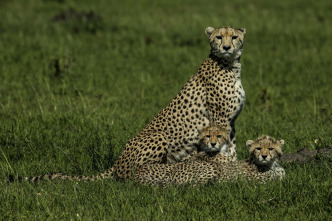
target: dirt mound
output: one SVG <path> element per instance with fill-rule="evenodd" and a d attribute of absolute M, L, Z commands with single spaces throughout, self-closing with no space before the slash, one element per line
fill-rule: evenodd
<path fill-rule="evenodd" d="M 332 157 L 332 147 L 328 147 L 326 148 L 315 150 L 310 150 L 307 148 L 303 148 L 299 149 L 296 153 L 290 154 L 283 154 L 281 158 L 281 162 L 287 162 L 285 163 L 296 162 L 306 162 L 313 158 L 317 156 L 328 157 Z"/>

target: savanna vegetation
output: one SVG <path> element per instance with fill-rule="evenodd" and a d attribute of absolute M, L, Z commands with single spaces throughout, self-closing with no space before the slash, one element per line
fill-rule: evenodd
<path fill-rule="evenodd" d="M 32 176 L 54 172 L 61 172 L 74 175 L 92 175 L 103 171 L 112 166 L 127 141 L 138 133 L 176 95 L 183 85 L 198 69 L 201 63 L 209 55 L 209 44 L 203 30 L 209 26 L 217 27 L 227 25 L 246 28 L 245 44 L 242 59 L 242 83 L 246 92 L 246 104 L 236 123 L 237 129 L 238 157 L 243 159 L 248 157 L 245 142 L 262 134 L 267 134 L 285 140 L 284 153 L 293 153 L 304 146 L 313 150 L 332 146 L 332 1 L 295 0 L 291 1 L 238 0 L 228 1 L 174 1 L 132 1 L 128 0 L 114 1 L 32 0 L 18 1 L 0 0 L 0 219 L 8 220 L 39 219 L 173 220 L 332 220 L 332 194 L 331 157 L 317 157 L 305 163 L 283 164 L 287 174 L 284 181 L 264 185 L 242 182 L 200 186 L 195 188 L 188 186 L 162 188 L 145 186 L 128 181 L 106 180 L 89 183 L 65 182 L 43 182 L 36 184 L 25 182 L 6 183 L 9 175 Z"/>

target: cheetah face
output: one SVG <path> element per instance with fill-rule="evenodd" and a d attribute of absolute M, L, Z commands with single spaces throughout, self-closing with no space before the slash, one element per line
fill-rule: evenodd
<path fill-rule="evenodd" d="M 250 158 L 256 165 L 265 166 L 272 166 L 273 163 L 278 160 L 282 154 L 282 152 L 281 148 L 284 143 L 284 140 L 275 140 L 274 138 L 267 136 L 263 136 L 254 141 L 252 140 L 248 140 L 246 144 L 249 149 L 250 157 Z"/>
<path fill-rule="evenodd" d="M 247 31 L 243 28 L 238 29 L 231 27 L 226 27 L 228 26 L 224 27 L 223 27 L 215 29 L 211 27 L 206 28 L 205 32 L 208 37 L 210 41 L 211 50 L 212 54 L 213 54 L 218 57 L 227 60 L 233 60 L 241 56 L 242 52 L 243 43 L 244 35 Z"/>
<path fill-rule="evenodd" d="M 210 126 L 205 128 L 200 132 L 200 146 L 202 150 L 203 151 L 207 153 L 216 153 L 221 152 L 225 154 L 226 156 L 229 143 L 231 127 L 224 128 L 215 126 Z"/>

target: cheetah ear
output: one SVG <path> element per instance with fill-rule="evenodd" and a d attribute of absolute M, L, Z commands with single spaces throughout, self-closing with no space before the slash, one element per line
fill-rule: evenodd
<path fill-rule="evenodd" d="M 210 122 L 210 123 L 209 127 L 213 127 L 216 126 L 215 122 Z"/>
<path fill-rule="evenodd" d="M 277 143 L 280 145 L 276 146 L 276 148 L 275 149 L 279 156 L 279 157 L 283 154 L 282 151 L 282 145 L 284 144 L 284 140 L 277 140 Z"/>
<path fill-rule="evenodd" d="M 242 34 L 246 34 L 246 29 L 244 28 L 238 28 L 240 29 L 236 29 L 238 30 L 242 32 L 244 33 Z"/>
<path fill-rule="evenodd" d="M 227 126 L 225 129 L 228 135 L 229 134 L 230 135 L 232 131 L 232 127 L 231 126 Z"/>
<path fill-rule="evenodd" d="M 212 33 L 215 29 L 212 27 L 207 27 L 205 30 L 206 35 L 209 37 L 210 37 Z"/>
<path fill-rule="evenodd" d="M 251 147 L 254 142 L 253 140 L 248 140 L 246 143 L 246 145 L 249 149 Z"/>
<path fill-rule="evenodd" d="M 204 128 L 198 128 L 197 126 L 196 130 L 197 128 L 198 135 L 200 135 L 203 129 Z"/>
<path fill-rule="evenodd" d="M 284 140 L 278 140 L 277 142 L 282 145 L 284 145 Z"/>
<path fill-rule="evenodd" d="M 281 146 L 277 146 L 275 149 L 279 157 L 283 154 L 282 151 Z"/>

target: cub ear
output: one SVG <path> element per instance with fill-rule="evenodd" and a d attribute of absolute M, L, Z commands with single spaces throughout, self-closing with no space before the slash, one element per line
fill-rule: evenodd
<path fill-rule="evenodd" d="M 246 142 L 246 146 L 250 148 L 254 142 L 253 140 L 249 140 Z"/>
<path fill-rule="evenodd" d="M 242 34 L 246 34 L 246 29 L 244 28 L 238 28 L 240 29 L 236 29 L 238 30 L 242 32 L 244 33 Z"/>
<path fill-rule="evenodd" d="M 210 37 L 210 36 L 215 29 L 212 27 L 207 27 L 205 30 L 206 35 L 209 37 Z"/>
<path fill-rule="evenodd" d="M 282 145 L 284 145 L 284 140 L 278 140 L 277 142 Z"/>
<path fill-rule="evenodd" d="M 217 126 L 215 122 L 210 122 L 209 128 L 210 127 L 212 127 Z"/>
<path fill-rule="evenodd" d="M 203 128 L 198 128 L 197 126 L 196 130 L 197 128 L 198 135 L 200 135 L 202 131 Z"/>
<path fill-rule="evenodd" d="M 227 126 L 225 129 L 227 133 L 227 134 L 231 134 L 232 130 L 232 127 L 231 126 Z"/>
<path fill-rule="evenodd" d="M 279 157 L 283 154 L 282 150 L 280 146 L 277 146 L 275 149 Z"/>
<path fill-rule="evenodd" d="M 208 127 L 196 127 L 196 129 L 198 133 L 199 137 Z"/>

